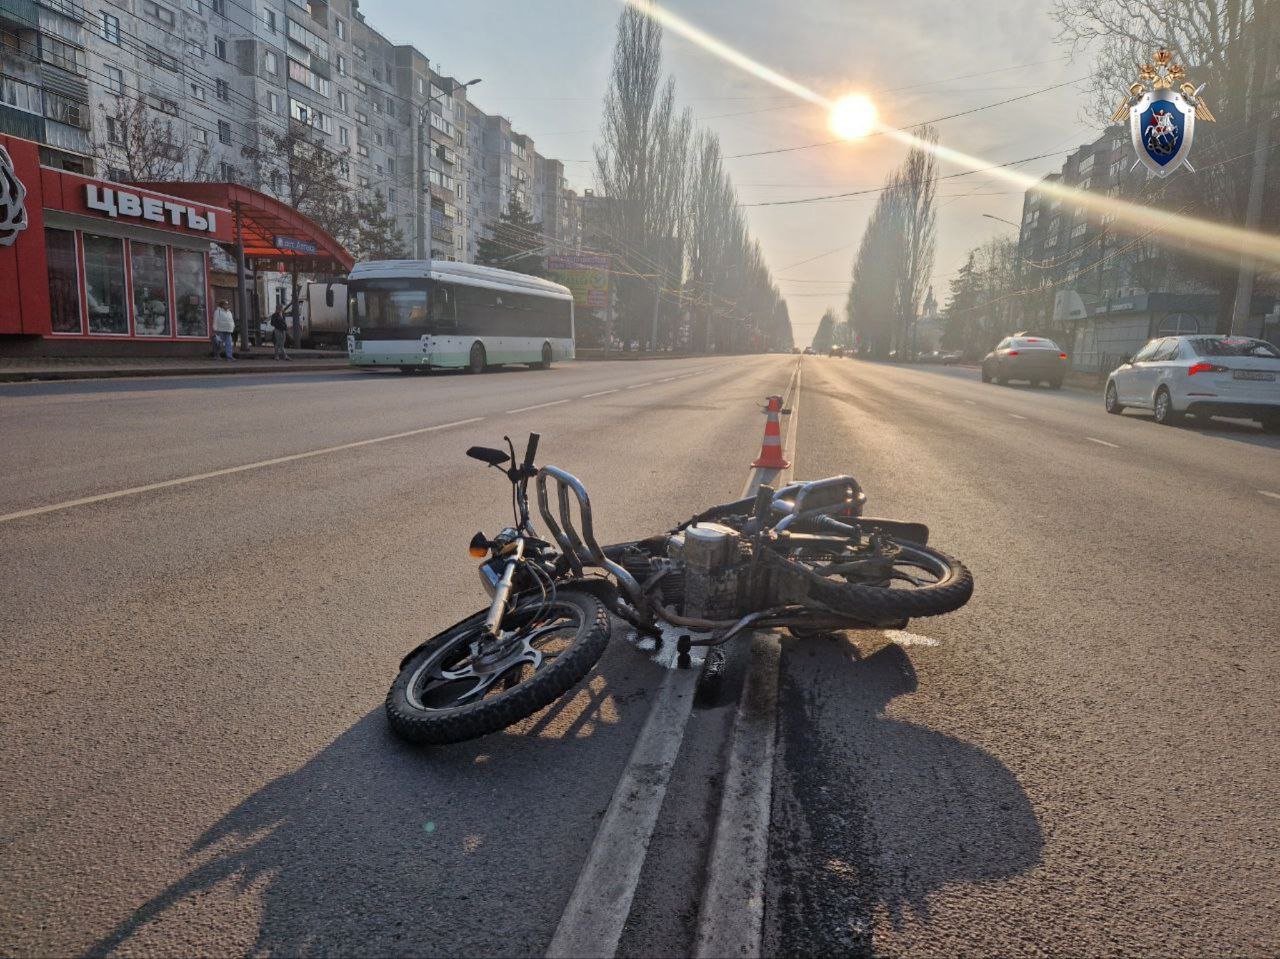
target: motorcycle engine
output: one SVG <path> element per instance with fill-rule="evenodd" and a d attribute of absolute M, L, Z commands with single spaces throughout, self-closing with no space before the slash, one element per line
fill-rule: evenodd
<path fill-rule="evenodd" d="M 719 620 L 737 618 L 741 604 L 739 599 L 740 591 L 746 580 L 748 565 L 744 560 L 740 534 L 729 526 L 703 521 L 688 527 L 668 540 L 668 557 L 684 569 L 684 591 L 683 615 L 696 618 Z"/>

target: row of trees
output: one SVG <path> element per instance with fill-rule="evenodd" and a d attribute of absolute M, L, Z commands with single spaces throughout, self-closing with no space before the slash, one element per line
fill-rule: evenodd
<path fill-rule="evenodd" d="M 615 335 L 624 342 L 648 343 L 651 348 L 678 346 L 712 353 L 791 347 L 790 317 L 757 243 L 750 236 L 716 134 L 695 127 L 690 110 L 678 108 L 674 79 L 662 79 L 662 27 L 630 6 L 620 15 L 610 84 L 604 102 L 601 138 L 595 150 L 597 184 L 601 195 L 589 209 L 585 230 L 587 246 L 614 255 L 616 296 Z"/>
<path fill-rule="evenodd" d="M 866 226 L 853 263 L 851 282 L 845 309 L 845 328 L 832 333 L 836 342 L 850 346 L 855 339 L 862 354 L 886 359 L 892 351 L 901 357 L 912 348 L 911 338 L 934 262 L 936 239 L 936 159 L 927 146 L 913 146 L 900 166 L 889 174 Z M 926 126 L 915 133 L 926 144 L 937 143 L 936 131 Z"/>

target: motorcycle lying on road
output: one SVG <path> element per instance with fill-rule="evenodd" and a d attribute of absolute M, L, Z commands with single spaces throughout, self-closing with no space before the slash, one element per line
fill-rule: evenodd
<path fill-rule="evenodd" d="M 709 683 L 723 666 L 723 645 L 755 629 L 786 628 L 798 637 L 833 630 L 903 627 L 909 618 L 946 614 L 963 606 L 973 593 L 972 575 L 958 560 L 927 546 L 928 528 L 922 524 L 863 517 L 865 495 L 853 477 L 840 476 L 773 489 L 763 485 L 754 497 L 713 507 L 661 535 L 601 548 L 596 542 L 588 492 L 580 480 L 555 466 L 535 467 L 539 433 L 531 434 L 521 463 L 509 437 L 506 450 L 473 446 L 466 454 L 503 472 L 511 483 L 514 523 L 491 539 L 478 532 L 469 546 L 491 600 L 489 606 L 420 644 L 405 657 L 385 703 L 390 726 L 402 739 L 439 745 L 476 738 L 510 726 L 555 701 L 585 677 L 604 652 L 611 632 L 610 612 L 661 646 L 664 622 L 677 629 L 681 665 L 689 666 L 692 646 L 709 646 L 701 677 Z M 538 538 L 530 517 L 528 487 L 535 480 L 539 513 L 554 542 Z M 559 519 L 552 515 L 548 486 L 553 483 Z M 578 524 L 574 523 L 571 494 L 578 504 Z"/>

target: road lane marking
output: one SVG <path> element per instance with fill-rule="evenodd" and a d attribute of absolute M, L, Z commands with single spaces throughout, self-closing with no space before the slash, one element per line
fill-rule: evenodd
<path fill-rule="evenodd" d="M 563 404 L 569 402 L 569 398 L 560 400 L 543 403 L 505 411 L 506 414 L 512 414 L 541 409 Z"/>
<path fill-rule="evenodd" d="M 420 435 L 482 421 L 486 417 L 476 417 L 313 450 L 144 485 L 0 515 L 0 523 L 106 501 L 239 473 L 298 461 L 314 457 Z"/>
<path fill-rule="evenodd" d="M 1096 444 L 1115 449 L 1119 449 L 1120 445 L 1116 444 L 1089 436 L 1084 436 L 1086 440 Z"/>
<path fill-rule="evenodd" d="M 620 391 L 617 388 L 591 393 L 583 395 L 581 398 L 592 398 L 612 394 Z"/>
<path fill-rule="evenodd" d="M 886 639 L 900 646 L 906 647 L 917 646 L 935 647 L 941 645 L 937 639 L 901 630 L 884 630 L 883 633 Z"/>
<path fill-rule="evenodd" d="M 646 387 L 650 385 L 653 385 L 653 381 L 647 381 L 642 383 L 634 384 L 624 388 L 628 390 Z"/>
<path fill-rule="evenodd" d="M 1280 500 L 1280 493 L 1273 492 L 1265 490 L 1258 490 L 1259 493 L 1264 496 L 1275 499 Z"/>
<path fill-rule="evenodd" d="M 631 908 L 657 820 L 679 752 L 691 710 L 700 669 L 700 649 L 695 646 L 691 669 L 670 668 L 670 661 L 658 658 L 668 669 L 598 830 L 547 952 L 547 957 L 615 956 Z M 757 830 L 762 851 L 767 843 L 772 761 L 753 771 L 748 786 L 755 795 L 766 797 L 751 808 L 764 816 L 764 828 Z M 757 729 L 767 731 L 768 743 L 754 748 L 772 750 L 777 720 L 770 714 Z M 727 906 L 732 916 L 741 914 L 741 898 L 719 896 L 715 900 Z M 750 865 L 759 867 L 759 898 L 762 906 L 764 852 Z M 716 826 L 716 839 L 730 845 L 733 835 Z M 721 918 L 711 913 L 699 927 L 721 926 Z M 743 494 L 749 496 L 758 471 L 752 471 Z M 760 930 L 758 921 L 753 932 L 755 950 L 759 948 Z M 671 656 L 675 643 L 664 643 L 664 653 Z M 798 382 L 798 365 L 787 386 Z M 776 705 L 776 664 L 772 687 Z M 741 882 L 741 870 L 733 874 Z"/>
<path fill-rule="evenodd" d="M 694 956 L 700 958 L 760 955 L 764 908 L 764 891 L 771 815 L 772 775 L 776 742 L 776 717 L 781 650 L 777 634 L 757 634 L 752 638 L 750 671 L 736 712 L 721 797 L 694 940 Z"/>
<path fill-rule="evenodd" d="M 964 399 L 963 402 L 970 405 L 978 405 L 975 403 L 977 402 L 970 399 Z"/>
<path fill-rule="evenodd" d="M 668 670 L 608 807 L 547 952 L 548 958 L 590 956 L 615 957 L 632 903 L 654 829 L 682 743 L 700 670 L 696 668 Z"/>
<path fill-rule="evenodd" d="M 1011 413 L 1006 414 L 1015 419 L 1021 420 L 1025 420 L 1028 418 L 1019 414 Z"/>

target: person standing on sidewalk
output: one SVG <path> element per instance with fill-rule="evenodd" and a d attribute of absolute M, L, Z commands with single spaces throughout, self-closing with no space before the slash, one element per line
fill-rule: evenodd
<path fill-rule="evenodd" d="M 225 359 L 229 361 L 233 359 L 233 337 L 235 329 L 234 317 L 229 308 L 228 300 L 219 300 L 214 315 L 214 330 L 225 351 Z"/>
<path fill-rule="evenodd" d="M 277 305 L 271 316 L 270 321 L 272 327 L 275 352 L 274 359 L 279 360 L 290 360 L 291 358 L 285 351 L 286 334 L 288 327 L 284 315 L 283 306 Z"/>

